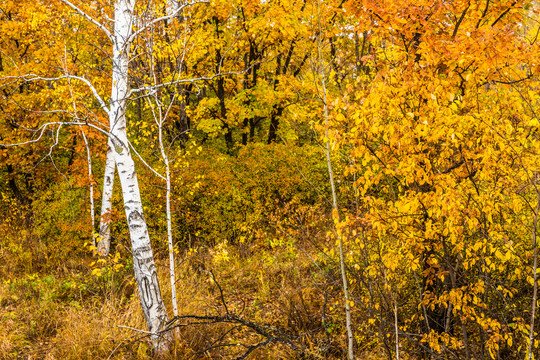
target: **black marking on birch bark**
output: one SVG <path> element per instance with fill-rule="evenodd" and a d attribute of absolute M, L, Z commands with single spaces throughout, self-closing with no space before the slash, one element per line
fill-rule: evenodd
<path fill-rule="evenodd" d="M 111 178 L 110 176 L 106 176 L 105 179 L 106 184 L 109 185 L 111 184 Z"/>
<path fill-rule="evenodd" d="M 133 222 L 144 222 L 144 218 L 137 210 L 133 210 L 129 215 L 128 219 L 128 223 L 131 224 Z"/>
<path fill-rule="evenodd" d="M 162 302 L 161 298 L 161 294 L 158 277 L 157 273 L 154 269 L 152 272 L 152 282 L 154 286 L 154 288 L 156 299 L 157 304 L 161 304 Z"/>
<path fill-rule="evenodd" d="M 134 230 L 132 231 L 145 227 L 141 224 L 135 223 L 130 223 L 129 226 L 130 230 Z"/>
<path fill-rule="evenodd" d="M 160 329 L 168 320 L 168 318 L 166 314 L 162 315 L 158 317 L 160 324 Z M 160 309 L 161 312 L 163 310 L 161 306 Z"/>
<path fill-rule="evenodd" d="M 145 246 L 140 247 L 133 251 L 136 256 L 141 256 L 139 255 L 143 252 L 150 252 L 152 250 L 150 246 L 145 245 Z"/>
<path fill-rule="evenodd" d="M 130 229 L 136 229 L 143 228 L 143 225 L 139 224 L 131 224 L 129 225 Z"/>
<path fill-rule="evenodd" d="M 138 260 L 137 261 L 138 264 L 141 268 L 147 264 L 153 261 L 152 252 L 150 248 L 144 247 L 143 248 L 135 250 L 134 251 L 134 258 Z"/>
<path fill-rule="evenodd" d="M 140 284 L 141 288 L 142 299 L 147 310 L 151 308 L 153 304 L 153 300 L 151 294 L 151 290 L 150 281 L 147 276 L 143 277 Z"/>
<path fill-rule="evenodd" d="M 149 268 L 148 264 L 153 262 L 153 261 L 152 257 L 145 257 L 147 258 L 142 258 L 138 259 L 139 265 L 142 270 L 143 266 L 148 269 Z"/>

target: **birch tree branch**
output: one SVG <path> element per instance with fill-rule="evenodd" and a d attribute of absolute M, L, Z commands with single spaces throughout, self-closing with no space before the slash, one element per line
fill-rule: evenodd
<path fill-rule="evenodd" d="M 129 140 L 128 139 L 128 144 L 131 149 L 137 156 L 146 167 L 162 180 L 166 181 L 166 178 L 149 165 L 137 151 Z"/>
<path fill-rule="evenodd" d="M 126 329 L 134 331 L 145 334 L 155 334 L 152 332 L 143 330 L 134 328 L 132 327 L 121 325 L 117 325 L 117 327 Z"/>
<path fill-rule="evenodd" d="M 232 72 L 220 73 L 210 76 L 187 79 L 180 79 L 165 83 L 140 87 L 141 88 L 131 89 L 128 97 L 135 93 L 146 91 L 153 92 L 163 87 L 181 84 L 184 83 L 191 83 L 195 84 L 196 82 L 203 81 L 210 81 L 218 77 L 224 76 L 235 75 L 241 75 L 245 73 L 251 69 L 251 67 L 247 69 L 239 72 Z"/>
<path fill-rule="evenodd" d="M 83 17 L 93 24 L 106 34 L 108 38 L 112 41 L 113 41 L 113 37 L 110 31 L 102 24 L 89 15 L 78 7 L 67 0 L 61 0 L 63 3 L 70 7 Z"/>
<path fill-rule="evenodd" d="M 195 5 L 201 3 L 210 3 L 209 1 L 203 0 L 201 1 L 197 1 L 190 3 L 185 4 L 176 9 L 175 11 L 170 14 L 157 18 L 151 21 L 130 35 L 126 43 L 131 43 L 134 39 L 148 28 L 160 22 L 168 20 L 173 18 L 186 7 Z"/>
<path fill-rule="evenodd" d="M 95 125 L 85 122 L 72 121 L 68 122 L 64 122 L 58 121 L 60 122 L 49 122 L 42 125 L 37 129 L 25 129 L 29 131 L 38 132 L 39 134 L 38 138 L 18 143 L 4 144 L 0 143 L 0 146 L 5 147 L 12 147 L 25 145 L 38 142 L 43 136 L 43 134 L 47 128 L 53 126 L 57 125 L 61 127 L 62 126 L 68 125 L 83 126 L 87 126 L 96 130 L 100 132 L 109 137 L 113 137 L 117 140 L 120 141 L 115 135 Z"/>
<path fill-rule="evenodd" d="M 74 122 L 49 122 L 42 125 L 37 129 L 26 129 L 30 131 L 38 132 L 39 134 L 38 138 L 18 143 L 2 144 L 0 142 L 0 146 L 5 147 L 13 147 L 26 145 L 34 143 L 40 141 L 43 135 L 47 128 L 56 125 L 60 127 L 63 126 L 68 125 L 87 126 L 96 130 L 100 132 L 109 137 L 113 138 L 121 143 L 125 148 L 129 147 L 147 168 L 151 171 L 162 180 L 166 180 L 164 176 L 162 175 L 156 170 L 149 165 L 137 151 L 128 139 L 128 144 L 125 144 L 113 134 L 99 127 L 89 123 L 85 122 Z"/>
<path fill-rule="evenodd" d="M 22 79 L 29 82 L 32 81 L 56 81 L 64 79 L 72 79 L 80 81 L 87 85 L 90 90 L 95 98 L 99 103 L 102 108 L 108 115 L 110 111 L 106 104 L 90 81 L 82 77 L 73 75 L 65 75 L 57 77 L 48 78 L 39 76 L 35 74 L 29 74 L 18 77 L 13 76 L 5 77 L 5 79 L 14 78 Z"/>
<path fill-rule="evenodd" d="M 4 147 L 5 148 L 10 147 L 21 146 L 29 144 L 38 142 L 42 137 L 46 129 L 50 126 L 58 124 L 58 125 L 62 123 L 60 122 L 56 123 L 48 123 L 43 125 L 38 129 L 35 131 L 39 131 L 39 135 L 37 139 L 34 139 L 18 143 L 16 143 L 4 144 L 0 143 L 0 147 Z"/>

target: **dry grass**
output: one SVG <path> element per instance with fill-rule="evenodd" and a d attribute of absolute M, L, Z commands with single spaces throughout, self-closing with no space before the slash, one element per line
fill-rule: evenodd
<path fill-rule="evenodd" d="M 136 300 L 134 299 L 127 304 L 123 306 L 114 300 L 103 303 L 101 307 L 97 306 L 91 312 L 86 309 L 76 309 L 70 308 L 66 311 L 64 324 L 54 339 L 55 345 L 51 352 L 52 358 L 69 360 L 84 359 L 124 359 L 133 358 L 142 359 L 147 358 L 146 351 L 133 357 L 134 347 L 129 346 L 134 334 L 129 330 L 118 326 L 120 325 L 144 329 L 144 320 Z"/>
<path fill-rule="evenodd" d="M 203 248 L 179 256 L 177 289 L 180 313 L 184 315 L 225 315 L 224 299 L 228 311 L 250 321 L 275 327 L 293 336 L 294 342 L 311 353 L 337 360 L 343 356 L 344 338 L 340 327 L 334 327 L 331 338 L 326 334 L 321 322 L 325 293 L 332 302 L 332 292 L 327 285 L 320 269 L 316 267 L 310 257 L 290 245 L 252 249 L 250 258 L 243 256 L 236 247 L 222 244 L 211 250 Z M 138 332 L 118 326 L 126 326 L 136 329 L 146 329 L 137 294 L 130 282 L 132 275 L 130 270 L 116 275 L 117 279 L 114 288 L 107 282 L 94 279 L 79 295 L 77 300 L 56 290 L 54 301 L 45 301 L 48 293 L 44 288 L 62 288 L 65 280 L 51 280 L 49 284 L 38 279 L 16 286 L 6 284 L 0 285 L 0 359 L 152 359 L 151 346 Z M 233 328 L 232 324 L 202 324 L 198 321 L 180 321 L 180 336 L 176 340 L 170 355 L 171 359 L 231 359 L 246 350 L 238 344 L 251 345 L 265 339 L 246 327 Z M 253 352 L 249 359 L 296 359 L 299 355 L 283 344 L 272 343 Z M 170 304 L 167 261 L 163 258 L 158 264 L 161 286 L 166 304 Z M 341 315 L 326 307 L 326 317 L 339 324 Z M 87 273 L 79 278 L 81 282 L 91 276 Z M 234 344 L 214 348 L 218 344 Z M 218 285 L 223 289 L 223 300 Z"/>

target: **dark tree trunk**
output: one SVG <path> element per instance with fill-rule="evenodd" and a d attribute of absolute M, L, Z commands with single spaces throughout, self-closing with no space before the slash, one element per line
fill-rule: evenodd
<path fill-rule="evenodd" d="M 6 164 L 7 171 L 8 175 L 8 185 L 13 194 L 17 200 L 21 203 L 27 203 L 29 202 L 27 197 L 23 196 L 23 195 L 16 182 L 15 178 L 16 174 L 15 173 L 12 165 L 10 164 Z"/>
<path fill-rule="evenodd" d="M 274 111 L 272 113 L 267 143 L 270 144 L 278 139 L 277 138 L 277 133 L 279 125 L 279 122 L 282 115 L 284 108 L 281 106 L 277 106 L 279 107 L 274 107 Z"/>

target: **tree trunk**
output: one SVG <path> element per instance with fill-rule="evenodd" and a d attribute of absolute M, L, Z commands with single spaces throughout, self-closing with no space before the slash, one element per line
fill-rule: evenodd
<path fill-rule="evenodd" d="M 108 145 L 103 184 L 102 199 L 100 224 L 99 231 L 99 240 L 97 246 L 98 254 L 103 257 L 108 255 L 110 250 L 110 225 L 111 221 L 112 199 L 114 183 L 115 169 L 115 160 L 112 141 L 109 138 Z"/>
<path fill-rule="evenodd" d="M 26 203 L 27 202 L 25 198 L 23 196 L 15 180 L 15 173 L 12 165 L 6 162 L 6 166 L 8 175 L 8 183 L 9 187 L 17 200 L 22 203 Z"/>
<path fill-rule="evenodd" d="M 89 143 L 85 134 L 81 128 L 81 134 L 83 138 L 85 145 L 87 153 L 88 174 L 89 180 L 89 190 L 90 210 L 90 214 L 91 230 L 92 240 L 94 248 L 96 248 L 95 224 L 95 216 L 94 193 L 94 189 L 92 167 L 92 161 L 90 148 Z"/>
<path fill-rule="evenodd" d="M 271 144 L 271 143 L 276 141 L 277 137 L 277 133 L 279 125 L 279 121 L 283 111 L 283 109 L 280 104 L 275 104 L 272 111 L 270 124 L 268 133 L 267 144 Z M 282 55 L 279 54 L 276 60 L 277 64 L 275 74 L 274 87 L 274 91 L 277 91 L 279 83 L 279 77 L 281 74 L 281 59 Z"/>
<path fill-rule="evenodd" d="M 174 247 L 172 231 L 171 195 L 171 190 L 172 186 L 171 181 L 171 176 L 169 160 L 168 156 L 166 152 L 163 140 L 163 126 L 165 119 L 162 115 L 160 108 L 159 113 L 160 113 L 158 126 L 159 128 L 159 143 L 161 155 L 165 165 L 166 171 L 166 206 L 167 228 L 168 241 L 170 278 L 171 290 L 171 297 L 174 317 L 178 317 L 178 307 L 176 293 L 175 261 L 174 258 Z M 176 337 L 179 337 L 179 328 L 175 328 Z"/>
<path fill-rule="evenodd" d="M 175 261 L 174 258 L 174 247 L 172 231 L 171 195 L 171 191 L 172 185 L 169 159 L 164 145 L 163 136 L 163 125 L 169 113 L 170 107 L 163 116 L 161 108 L 159 110 L 158 129 L 160 152 L 165 165 L 166 173 L 166 206 L 167 228 L 168 241 L 169 259 L 169 272 L 171 287 L 171 297 L 174 317 L 178 317 L 178 307 L 176 293 Z M 180 116 L 185 118 L 187 121 L 187 115 L 185 109 L 184 94 L 183 87 L 179 86 L 178 88 L 180 96 Z M 168 0 L 167 15 L 171 15 L 177 11 L 179 6 L 178 2 L 175 0 Z M 178 327 L 174 330 L 178 338 L 179 336 L 179 329 Z M 170 104 L 174 103 L 175 97 L 173 96 Z M 178 72 L 182 73 L 182 66 Z M 186 131 L 188 128 L 186 120 Z M 157 100 L 156 104 L 160 104 Z"/>
<path fill-rule="evenodd" d="M 331 148 L 329 138 L 329 113 L 325 74 L 322 73 L 322 49 L 321 38 L 319 34 L 318 39 L 318 74 L 321 78 L 322 82 L 322 97 L 324 108 L 325 132 L 326 144 L 326 155 L 327 167 L 332 196 L 332 202 L 333 216 L 335 224 L 339 224 L 339 209 L 337 201 L 337 193 L 333 173 L 331 158 Z M 336 225 L 336 231 L 335 232 L 338 239 L 340 267 L 343 288 L 345 300 L 345 307 L 346 323 L 348 350 L 348 360 L 354 360 L 354 337 L 352 329 L 351 309 L 347 275 L 346 270 L 342 236 Z"/>
<path fill-rule="evenodd" d="M 271 120 L 268 135 L 267 144 L 271 144 L 272 142 L 276 142 L 277 138 L 277 133 L 280 119 L 283 113 L 284 108 L 281 106 L 275 106 L 271 116 Z"/>
<path fill-rule="evenodd" d="M 159 353 L 167 351 L 169 344 L 163 341 L 159 333 L 168 317 L 162 298 L 148 230 L 144 215 L 135 167 L 128 144 L 126 128 L 126 108 L 129 89 L 128 82 L 130 40 L 134 18 L 133 9 L 134 11 L 135 0 L 117 0 L 115 4 L 115 23 L 113 43 L 113 57 L 111 102 L 109 115 L 114 153 L 123 195 L 125 211 L 131 239 L 135 276 L 138 286 L 141 304 L 149 330 L 153 334 L 151 338 L 154 343 L 155 350 Z"/>

